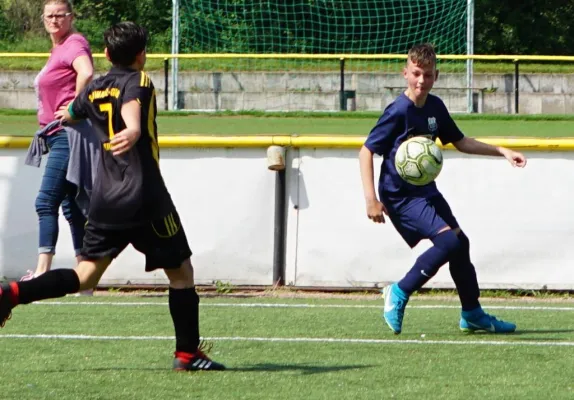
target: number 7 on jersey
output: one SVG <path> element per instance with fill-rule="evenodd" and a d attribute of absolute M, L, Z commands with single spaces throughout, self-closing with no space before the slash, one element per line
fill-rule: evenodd
<path fill-rule="evenodd" d="M 108 133 L 110 141 L 114 136 L 115 134 L 113 127 L 113 107 L 111 102 L 106 102 L 108 103 L 103 103 L 99 105 L 99 109 L 101 112 L 105 112 L 108 116 Z M 110 151 L 111 149 L 111 144 L 109 143 L 104 143 L 104 149 Z"/>

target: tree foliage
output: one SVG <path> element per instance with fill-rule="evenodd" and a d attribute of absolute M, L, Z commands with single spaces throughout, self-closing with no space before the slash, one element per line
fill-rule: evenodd
<path fill-rule="evenodd" d="M 185 30 L 190 36 L 188 51 L 192 51 L 195 24 L 207 27 L 212 26 L 212 51 L 247 52 L 309 52 L 309 48 L 318 48 L 328 52 L 338 49 L 338 43 L 351 43 L 354 36 L 369 36 L 373 31 L 373 19 L 383 23 L 388 20 L 388 14 L 373 12 L 372 7 L 365 7 L 365 15 L 349 14 L 348 1 L 332 1 L 325 9 L 325 15 L 307 13 L 309 7 L 298 10 L 293 9 L 295 3 L 278 0 L 247 1 L 241 0 L 216 1 L 212 0 L 182 0 L 189 2 L 202 2 L 222 8 L 215 13 L 190 15 L 181 21 L 189 28 Z M 475 0 L 475 54 L 488 54 L 570 55 L 574 40 L 574 24 L 570 23 L 574 12 L 574 0 Z M 146 27 L 151 33 L 150 51 L 167 51 L 171 46 L 171 0 L 127 0 L 115 1 L 93 0 L 75 0 L 74 4 L 77 17 L 76 28 L 87 36 L 95 51 L 102 51 L 102 33 L 110 24 L 123 20 L 132 20 Z M 0 0 L 0 43 L 12 42 L 45 36 L 40 16 L 43 0 Z M 310 30 L 324 23 L 327 17 L 333 18 L 348 27 L 333 33 L 337 39 L 328 41 L 312 32 L 305 43 L 295 41 L 293 31 Z M 233 12 L 250 13 L 259 12 L 260 18 L 251 20 L 262 22 L 251 24 L 240 22 L 230 12 L 229 5 L 233 6 Z M 264 34 L 274 33 L 278 39 L 274 47 L 264 46 L 256 39 Z M 297 17 L 283 26 L 274 23 L 276 15 L 286 12 L 292 13 Z M 368 52 L 377 52 L 377 44 L 374 40 Z M 310 5 L 325 0 L 308 0 Z M 401 2 L 391 1 L 386 5 L 394 3 L 399 7 Z"/>

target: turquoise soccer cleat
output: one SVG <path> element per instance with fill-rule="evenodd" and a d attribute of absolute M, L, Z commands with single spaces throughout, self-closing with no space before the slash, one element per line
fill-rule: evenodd
<path fill-rule="evenodd" d="M 408 302 L 409 296 L 400 289 L 396 283 L 387 286 L 383 289 L 384 305 L 383 318 L 392 331 L 396 334 L 400 334 L 402 329 L 402 323 L 404 315 L 404 311 Z"/>
<path fill-rule="evenodd" d="M 477 331 L 483 331 L 489 333 L 498 333 L 496 334 L 513 333 L 516 329 L 516 325 L 512 323 L 500 320 L 495 317 L 484 312 L 480 307 L 471 311 L 463 311 L 460 322 L 460 330 L 466 333 L 473 333 Z"/>

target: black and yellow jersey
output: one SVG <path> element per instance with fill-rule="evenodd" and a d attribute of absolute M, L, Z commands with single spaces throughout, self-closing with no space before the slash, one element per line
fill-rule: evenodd
<path fill-rule="evenodd" d="M 81 92 L 72 105 L 72 111 L 76 119 L 89 117 L 102 144 L 102 154 L 93 186 L 88 219 L 95 226 L 106 229 L 119 229 L 137 226 L 162 218 L 175 209 L 159 169 L 159 150 L 157 134 L 156 116 L 157 112 L 155 90 L 150 78 L 144 72 L 126 68 L 113 67 L 107 74 L 93 81 Z M 135 100 L 141 105 L 141 136 L 131 150 L 119 156 L 113 156 L 110 150 L 110 139 L 126 127 L 121 115 L 122 105 Z"/>

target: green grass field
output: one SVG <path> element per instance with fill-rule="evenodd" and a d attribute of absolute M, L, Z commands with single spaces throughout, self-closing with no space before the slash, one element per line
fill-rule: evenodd
<path fill-rule="evenodd" d="M 19 307 L 5 328 L 0 331 L 2 380 L 1 399 L 221 399 L 469 399 L 572 399 L 574 394 L 571 372 L 574 367 L 574 304 L 566 299 L 520 301 L 484 299 L 485 308 L 500 317 L 518 323 L 518 331 L 511 335 L 462 334 L 458 329 L 459 310 L 457 298 L 435 299 L 415 296 L 407 309 L 403 332 L 400 336 L 393 335 L 380 319 L 381 299 L 361 299 L 203 298 L 201 304 L 201 333 L 214 345 L 210 356 L 227 364 L 229 371 L 210 373 L 175 373 L 170 370 L 173 350 L 173 333 L 165 297 L 97 296 L 91 298 L 65 298 L 60 303 L 48 302 Z"/>
<path fill-rule="evenodd" d="M 220 115 L 161 113 L 158 117 L 158 129 L 161 135 L 260 135 L 367 135 L 377 120 L 378 113 L 358 113 L 355 118 L 350 112 L 343 115 L 330 114 L 325 116 L 313 116 L 309 114 L 297 113 L 287 117 L 274 114 L 267 116 L 261 114 L 233 115 L 226 114 Z M 515 137 L 540 137 L 544 138 L 563 137 L 574 137 L 574 118 L 570 116 L 482 116 L 482 120 L 476 116 L 455 116 L 456 122 L 466 135 L 476 137 L 494 136 Z M 36 117 L 32 112 L 0 112 L 0 124 L 3 136 L 32 136 L 37 128 Z"/>

